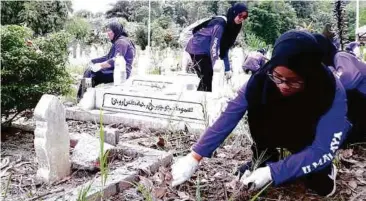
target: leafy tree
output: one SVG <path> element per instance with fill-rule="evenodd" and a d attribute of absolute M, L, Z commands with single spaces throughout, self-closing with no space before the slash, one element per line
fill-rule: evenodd
<path fill-rule="evenodd" d="M 27 1 L 11 2 L 7 2 L 1 1 L 2 9 L 1 25 L 13 24 L 24 25 L 29 27 L 33 30 L 35 34 L 39 35 L 43 35 L 49 33 L 62 30 L 67 19 L 69 11 L 71 11 L 71 1 Z"/>
<path fill-rule="evenodd" d="M 65 30 L 69 33 L 76 39 L 80 41 L 85 42 L 87 41 L 91 33 L 91 26 L 89 22 L 88 22 L 84 19 L 80 17 L 73 17 L 67 22 L 65 26 Z"/>
<path fill-rule="evenodd" d="M 9 25 L 5 26 L 1 26 L 1 42 L 2 46 L 1 51 L 1 94 L 1 117 L 6 120 L 1 124 L 7 126 L 16 115 L 25 110 L 34 108 L 43 94 L 64 95 L 68 93 L 70 89 L 71 80 L 65 68 L 67 60 L 67 45 L 69 42 L 69 35 L 64 32 L 60 32 L 48 35 L 47 37 L 39 37 L 33 41 L 33 45 L 27 46 L 25 40 L 32 37 L 32 31 L 28 28 L 16 25 Z"/>
<path fill-rule="evenodd" d="M 363 26 L 366 25 L 366 7 L 361 7 L 359 13 L 360 17 L 359 15 L 359 26 Z"/>
<path fill-rule="evenodd" d="M 1 23 L 2 25 L 11 24 L 19 24 L 23 22 L 19 15 L 19 14 L 24 8 L 24 2 L 22 1 L 1 1 Z"/>
<path fill-rule="evenodd" d="M 145 49 L 148 44 L 148 34 L 146 28 L 143 26 L 139 26 L 136 31 L 135 33 L 136 37 L 136 44 L 140 46 L 142 50 L 146 50 Z"/>
<path fill-rule="evenodd" d="M 263 40 L 268 44 L 273 44 L 280 35 L 288 30 L 293 29 L 297 23 L 296 13 L 294 9 L 287 3 L 283 1 L 279 1 L 273 2 L 269 1 L 265 1 L 254 5 L 253 6 L 250 12 L 250 17 L 249 21 L 245 22 L 245 30 L 254 34 Z"/>
<path fill-rule="evenodd" d="M 80 10 L 76 12 L 75 11 L 74 16 L 82 18 L 90 18 L 94 16 L 95 15 L 91 12 L 87 10 Z"/>
<path fill-rule="evenodd" d="M 316 9 L 317 8 L 313 6 L 317 3 L 310 1 L 290 1 L 290 5 L 295 9 L 297 17 L 300 18 L 305 19 L 310 17 L 310 15 L 314 13 Z"/>

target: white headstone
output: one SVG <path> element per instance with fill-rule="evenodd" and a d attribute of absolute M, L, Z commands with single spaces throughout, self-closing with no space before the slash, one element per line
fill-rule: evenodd
<path fill-rule="evenodd" d="M 38 165 L 37 177 L 38 177 L 48 184 L 61 179 L 70 174 L 70 158 L 69 153 L 70 143 L 68 129 L 65 119 L 65 109 L 56 96 L 50 95 L 43 95 L 35 109 L 34 114 L 36 121 L 35 138 L 34 142 Z"/>
<path fill-rule="evenodd" d="M 78 42 L 76 49 L 76 59 L 80 59 L 81 57 L 81 50 L 80 45 Z"/>
<path fill-rule="evenodd" d="M 149 68 L 151 61 L 150 55 L 148 50 L 144 50 L 146 51 L 142 51 L 140 57 L 139 55 L 138 64 L 138 75 L 145 75 L 146 73 L 146 69 L 150 69 Z"/>
<path fill-rule="evenodd" d="M 232 56 L 232 68 L 233 74 L 238 74 L 243 72 L 242 67 L 244 60 L 244 53 L 242 48 L 241 48 L 235 47 L 237 48 L 233 48 L 232 52 L 231 50 Z"/>
<path fill-rule="evenodd" d="M 187 72 L 189 64 L 193 61 L 192 60 L 188 52 L 184 51 L 183 50 L 181 62 L 182 67 L 181 71 L 182 69 L 182 73 L 187 73 L 188 71 Z"/>

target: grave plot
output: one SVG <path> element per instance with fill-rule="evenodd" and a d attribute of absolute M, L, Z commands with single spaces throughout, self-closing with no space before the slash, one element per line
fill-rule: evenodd
<path fill-rule="evenodd" d="M 89 134 L 84 133 L 68 134 L 68 126 L 65 120 L 65 109 L 56 97 L 48 95 L 44 95 L 39 102 L 34 112 L 36 123 L 36 127 L 34 131 L 34 145 L 32 142 L 32 136 L 29 132 L 27 138 L 20 138 L 27 140 L 24 146 L 16 147 L 12 147 L 12 143 L 24 145 L 11 139 L 2 145 L 2 154 L 3 158 L 1 168 L 2 185 L 7 187 L 3 196 L 8 200 L 77 200 L 80 193 L 84 192 L 88 189 L 85 195 L 86 200 L 92 200 L 101 196 L 106 198 L 117 193 L 134 184 L 137 180 L 139 174 L 146 173 L 151 174 L 155 173 L 160 166 L 166 166 L 172 161 L 172 155 L 166 152 L 124 143 L 118 144 L 118 134 L 111 128 L 105 130 L 105 141 L 112 143 L 113 140 L 115 146 L 105 143 Z M 100 159 L 101 155 L 105 155 L 108 163 L 107 179 L 104 179 L 104 185 L 102 185 L 102 179 L 105 175 L 100 172 L 103 163 Z M 14 151 L 18 153 L 16 158 L 13 155 Z"/>

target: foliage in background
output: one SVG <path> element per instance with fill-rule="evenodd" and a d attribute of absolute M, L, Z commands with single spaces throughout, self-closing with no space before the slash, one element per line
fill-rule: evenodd
<path fill-rule="evenodd" d="M 74 39 L 84 42 L 85 42 L 89 39 L 91 32 L 91 26 L 89 22 L 85 19 L 80 17 L 71 17 L 73 18 L 69 19 L 65 26 L 65 30 L 72 35 Z"/>
<path fill-rule="evenodd" d="M 289 3 L 282 1 L 262 1 L 264 2 L 259 2 L 250 7 L 250 13 L 248 21 L 245 22 L 245 31 L 252 33 L 263 40 L 268 44 L 273 44 L 280 35 L 288 30 L 293 29 L 297 23 L 296 13 Z"/>
<path fill-rule="evenodd" d="M 70 89 L 71 80 L 65 68 L 65 64 L 67 61 L 67 45 L 70 40 L 69 34 L 62 32 L 50 34 L 46 37 L 42 37 L 36 38 L 33 42 L 33 46 L 26 46 L 25 39 L 32 37 L 32 31 L 28 28 L 15 25 L 1 26 L 1 85 L 1 115 L 7 119 L 9 115 L 16 114 L 25 110 L 34 108 L 43 94 L 63 95 L 68 93 Z M 38 47 L 42 52 L 37 51 Z"/>
<path fill-rule="evenodd" d="M 69 11 L 71 11 L 71 1 L 1 1 L 1 25 L 16 24 L 21 25 L 25 25 L 33 30 L 36 35 L 44 35 L 51 32 L 58 31 L 62 30 L 67 19 Z"/>

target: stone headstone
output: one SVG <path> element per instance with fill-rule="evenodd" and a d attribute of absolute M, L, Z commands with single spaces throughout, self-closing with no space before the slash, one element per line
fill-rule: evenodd
<path fill-rule="evenodd" d="M 232 68 L 233 74 L 238 74 L 243 72 L 242 67 L 244 60 L 244 53 L 242 48 L 241 48 L 235 47 L 237 48 L 233 48 L 232 52 L 231 50 L 232 60 Z"/>
<path fill-rule="evenodd" d="M 47 183 L 51 183 L 61 179 L 70 174 L 69 149 L 70 145 L 68 129 L 65 119 L 65 108 L 56 96 L 50 95 L 43 95 L 35 109 L 34 114 L 36 121 L 35 138 L 34 142 L 38 166 L 37 177 Z"/>
<path fill-rule="evenodd" d="M 128 87 L 124 86 L 122 90 L 120 87 L 115 87 L 104 89 L 100 88 L 96 90 L 96 109 L 101 109 L 120 113 L 137 115 L 141 117 L 151 118 L 165 120 L 169 120 L 191 122 L 204 122 L 204 107 L 201 102 L 206 93 L 199 93 L 195 91 L 192 92 L 188 91 L 180 91 L 173 93 L 168 93 L 156 91 L 132 91 L 128 89 L 133 89 L 136 87 Z"/>
<path fill-rule="evenodd" d="M 80 59 L 81 57 L 81 48 L 79 43 L 78 42 L 76 49 L 76 59 Z"/>

